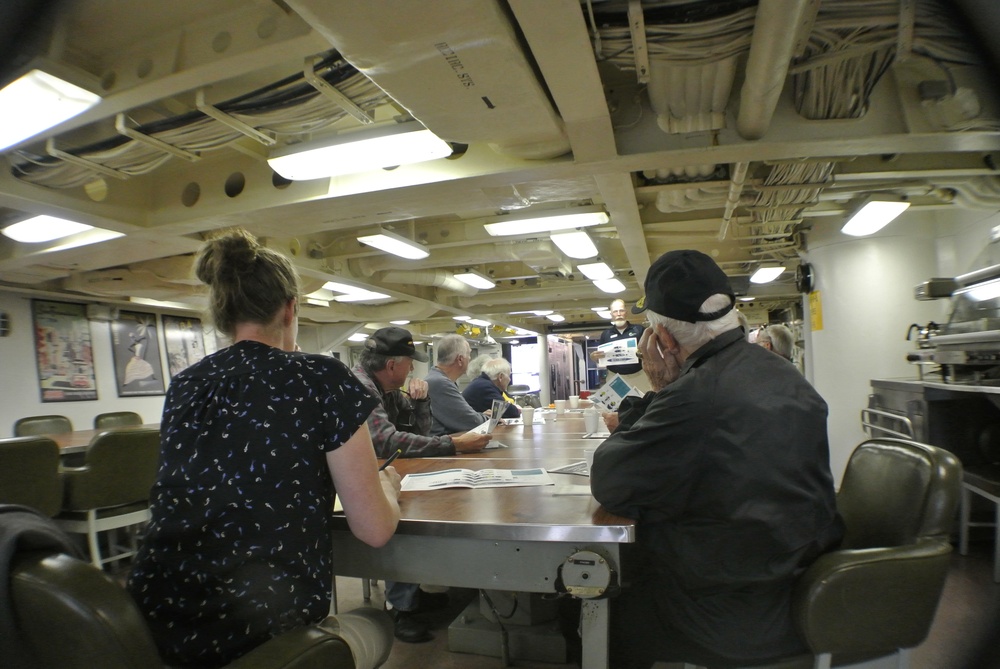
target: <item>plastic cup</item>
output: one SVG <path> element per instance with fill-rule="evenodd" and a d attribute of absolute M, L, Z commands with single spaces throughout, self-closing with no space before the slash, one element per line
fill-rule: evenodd
<path fill-rule="evenodd" d="M 593 434 L 597 432 L 600 424 L 600 414 L 595 410 L 589 410 L 584 412 L 585 427 L 588 434 Z"/>
<path fill-rule="evenodd" d="M 567 402 L 566 400 L 556 399 L 555 402 L 555 410 L 557 415 L 565 413 L 566 409 Z"/>
<path fill-rule="evenodd" d="M 535 408 L 531 406 L 522 407 L 521 413 L 523 425 L 532 425 L 534 421 L 534 414 Z"/>
<path fill-rule="evenodd" d="M 579 408 L 579 396 L 575 395 L 571 395 L 569 398 L 569 408 L 574 409 Z"/>

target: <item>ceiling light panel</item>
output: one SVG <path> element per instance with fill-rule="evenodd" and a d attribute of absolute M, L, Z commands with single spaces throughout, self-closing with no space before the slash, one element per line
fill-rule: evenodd
<path fill-rule="evenodd" d="M 423 247 L 417 243 L 390 231 L 383 230 L 378 233 L 356 237 L 359 242 L 405 259 L 422 259 L 429 256 L 429 252 Z"/>
<path fill-rule="evenodd" d="M 896 201 L 872 200 L 864 204 L 848 221 L 842 229 L 842 233 L 853 236 L 863 236 L 873 234 L 884 227 L 901 214 L 910 206 L 910 202 Z"/>
<path fill-rule="evenodd" d="M 0 151 L 4 150 L 68 120 L 89 109 L 100 101 L 100 96 L 45 72 L 35 69 L 0 89 Z"/>
<path fill-rule="evenodd" d="M 455 278 L 477 289 L 491 289 L 495 287 L 495 283 L 490 279 L 478 271 L 470 270 L 463 273 L 459 273 L 455 274 Z"/>
<path fill-rule="evenodd" d="M 571 258 L 580 259 L 592 258 L 598 255 L 598 251 L 589 235 L 583 231 L 576 231 L 565 233 L 556 233 L 551 235 L 551 239 L 562 252 Z"/>
<path fill-rule="evenodd" d="M 597 262 L 599 263 L 581 264 L 576 267 L 589 279 L 593 281 L 611 279 L 615 276 L 613 271 L 605 262 Z"/>
<path fill-rule="evenodd" d="M 603 224 L 609 221 L 608 213 L 600 209 L 581 209 L 547 211 L 534 214 L 527 213 L 510 216 L 496 222 L 485 224 L 484 227 L 491 236 L 506 236 L 539 233 L 571 229 Z"/>

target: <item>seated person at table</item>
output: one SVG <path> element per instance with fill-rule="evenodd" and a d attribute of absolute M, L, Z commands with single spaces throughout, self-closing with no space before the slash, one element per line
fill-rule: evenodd
<path fill-rule="evenodd" d="M 435 346 L 436 363 L 425 377 L 428 387 L 428 395 L 431 405 L 432 423 L 431 434 L 435 436 L 467 431 L 476 427 L 489 419 L 491 411 L 477 412 L 468 404 L 457 386 L 457 379 L 465 373 L 471 360 L 471 345 L 459 334 L 450 334 L 440 339 Z"/>
<path fill-rule="evenodd" d="M 505 395 L 505 390 L 510 383 L 511 375 L 511 364 L 503 358 L 491 358 L 482 365 L 482 372 L 465 389 L 461 394 L 472 408 L 477 411 L 484 411 L 491 408 L 494 400 L 500 399 L 510 403 L 510 399 Z M 516 418 L 520 416 L 520 410 L 512 402 L 501 418 Z"/>
<path fill-rule="evenodd" d="M 211 316 L 216 328 L 234 342 L 176 375 L 168 388 L 161 424 L 161 466 L 149 500 L 152 516 L 126 585 L 144 615 L 165 663 L 203 668 L 225 666 L 262 643 L 293 628 L 320 622 L 329 614 L 333 570 L 332 513 L 335 489 L 341 499 L 350 529 L 360 541 L 379 548 L 393 536 L 399 517 L 400 477 L 392 466 L 380 473 L 365 420 L 378 402 L 340 361 L 328 356 L 296 352 L 299 280 L 289 259 L 259 244 L 250 234 L 237 229 L 204 244 L 195 264 L 196 277 L 209 286 Z"/>
<path fill-rule="evenodd" d="M 358 364 L 352 371 L 373 395 L 382 400 L 369 415 L 367 421 L 376 454 L 385 459 L 398 450 L 402 451 L 400 457 L 444 456 L 480 450 L 489 442 L 489 435 L 465 434 L 434 437 L 428 436 L 430 424 L 430 407 L 427 398 L 427 384 L 418 378 L 410 380 L 406 396 L 399 392 L 413 368 L 413 361 L 427 362 L 427 355 L 416 350 L 410 331 L 399 327 L 387 327 L 378 330 L 367 339 Z M 386 580 L 386 603 L 394 619 L 395 637 L 411 644 L 433 639 L 426 623 L 419 619 L 418 614 L 446 606 L 448 598 L 447 593 L 431 593 L 420 590 L 419 585 Z"/>
<path fill-rule="evenodd" d="M 794 347 L 794 336 L 789 328 L 781 324 L 777 324 L 763 328 L 758 331 L 755 343 L 767 349 L 780 356 L 786 360 L 791 361 Z"/>
<path fill-rule="evenodd" d="M 747 341 L 733 310 L 734 295 L 726 275 L 710 257 L 697 251 L 670 251 L 651 266 L 645 282 L 645 298 L 636 309 L 648 308 L 648 326 L 638 345 L 653 390 L 641 398 L 626 398 L 620 410 L 620 426 L 596 448 L 590 480 L 593 496 L 610 512 L 637 520 L 637 540 L 630 585 L 611 601 L 610 665 L 620 669 L 647 668 L 655 661 L 715 664 L 750 662 L 807 652 L 792 623 L 791 596 L 796 577 L 820 555 L 838 545 L 844 526 L 836 511 L 833 478 L 830 471 L 826 403 L 794 367 Z"/>

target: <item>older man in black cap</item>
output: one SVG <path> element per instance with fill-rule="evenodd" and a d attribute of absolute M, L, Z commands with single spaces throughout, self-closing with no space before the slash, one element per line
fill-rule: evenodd
<path fill-rule="evenodd" d="M 369 415 L 367 422 L 376 454 L 385 459 L 398 450 L 402 451 L 400 457 L 445 456 L 482 450 L 489 443 L 490 435 L 465 434 L 430 436 L 431 415 L 426 382 L 418 378 L 410 379 L 405 396 L 401 389 L 413 370 L 413 361 L 428 362 L 428 356 L 416 350 L 411 333 L 401 327 L 385 327 L 374 332 L 366 341 L 359 362 L 352 371 L 371 393 L 382 400 Z M 386 600 L 395 621 L 395 637 L 410 643 L 429 641 L 432 637 L 426 623 L 419 618 L 419 613 L 439 608 L 447 603 L 447 594 L 425 592 L 416 584 L 386 581 Z"/>
<path fill-rule="evenodd" d="M 612 665 L 619 668 L 648 667 L 655 661 L 687 661 L 701 664 L 763 660 L 806 651 L 793 626 L 790 604 L 794 579 L 816 557 L 840 543 L 844 527 L 837 513 L 829 458 L 825 402 L 792 366 L 746 341 L 734 309 L 734 295 L 726 275 L 710 257 L 696 250 L 667 252 L 652 265 L 645 281 L 645 296 L 632 311 L 646 311 L 649 324 L 638 345 L 653 391 L 622 406 L 619 428 L 597 448 L 591 473 L 592 494 L 608 511 L 638 520 L 636 561 L 620 597 L 612 600 Z"/>

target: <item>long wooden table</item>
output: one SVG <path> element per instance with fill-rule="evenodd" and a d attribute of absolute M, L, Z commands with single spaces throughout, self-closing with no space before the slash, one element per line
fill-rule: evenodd
<path fill-rule="evenodd" d="M 334 570 L 337 575 L 471 588 L 555 594 L 563 566 L 577 573 L 579 565 L 573 557 L 586 550 L 601 557 L 594 567 L 595 578 L 605 568 L 621 577 L 621 546 L 635 541 L 635 522 L 606 513 L 589 493 L 589 479 L 576 475 L 551 474 L 557 485 L 550 486 L 479 489 L 447 489 L 402 493 L 400 499 L 401 520 L 394 537 L 382 548 L 374 549 L 353 537 L 343 516 L 335 518 L 334 545 Z M 397 459 L 394 465 L 401 474 L 435 471 L 456 467 L 471 469 L 533 467 L 554 467 L 583 459 L 583 449 L 597 446 L 600 440 L 584 439 L 583 415 L 565 414 L 555 422 L 532 426 L 501 426 L 493 435 L 510 447 L 476 454 L 441 458 Z M 583 669 L 608 669 L 608 599 L 582 599 Z"/>
<path fill-rule="evenodd" d="M 68 455 L 85 451 L 87 447 L 96 435 L 111 429 L 131 429 L 135 427 L 152 428 L 158 428 L 160 423 L 151 423 L 138 426 L 115 428 L 80 430 L 66 433 L 52 434 L 45 435 L 57 443 L 62 455 Z"/>

